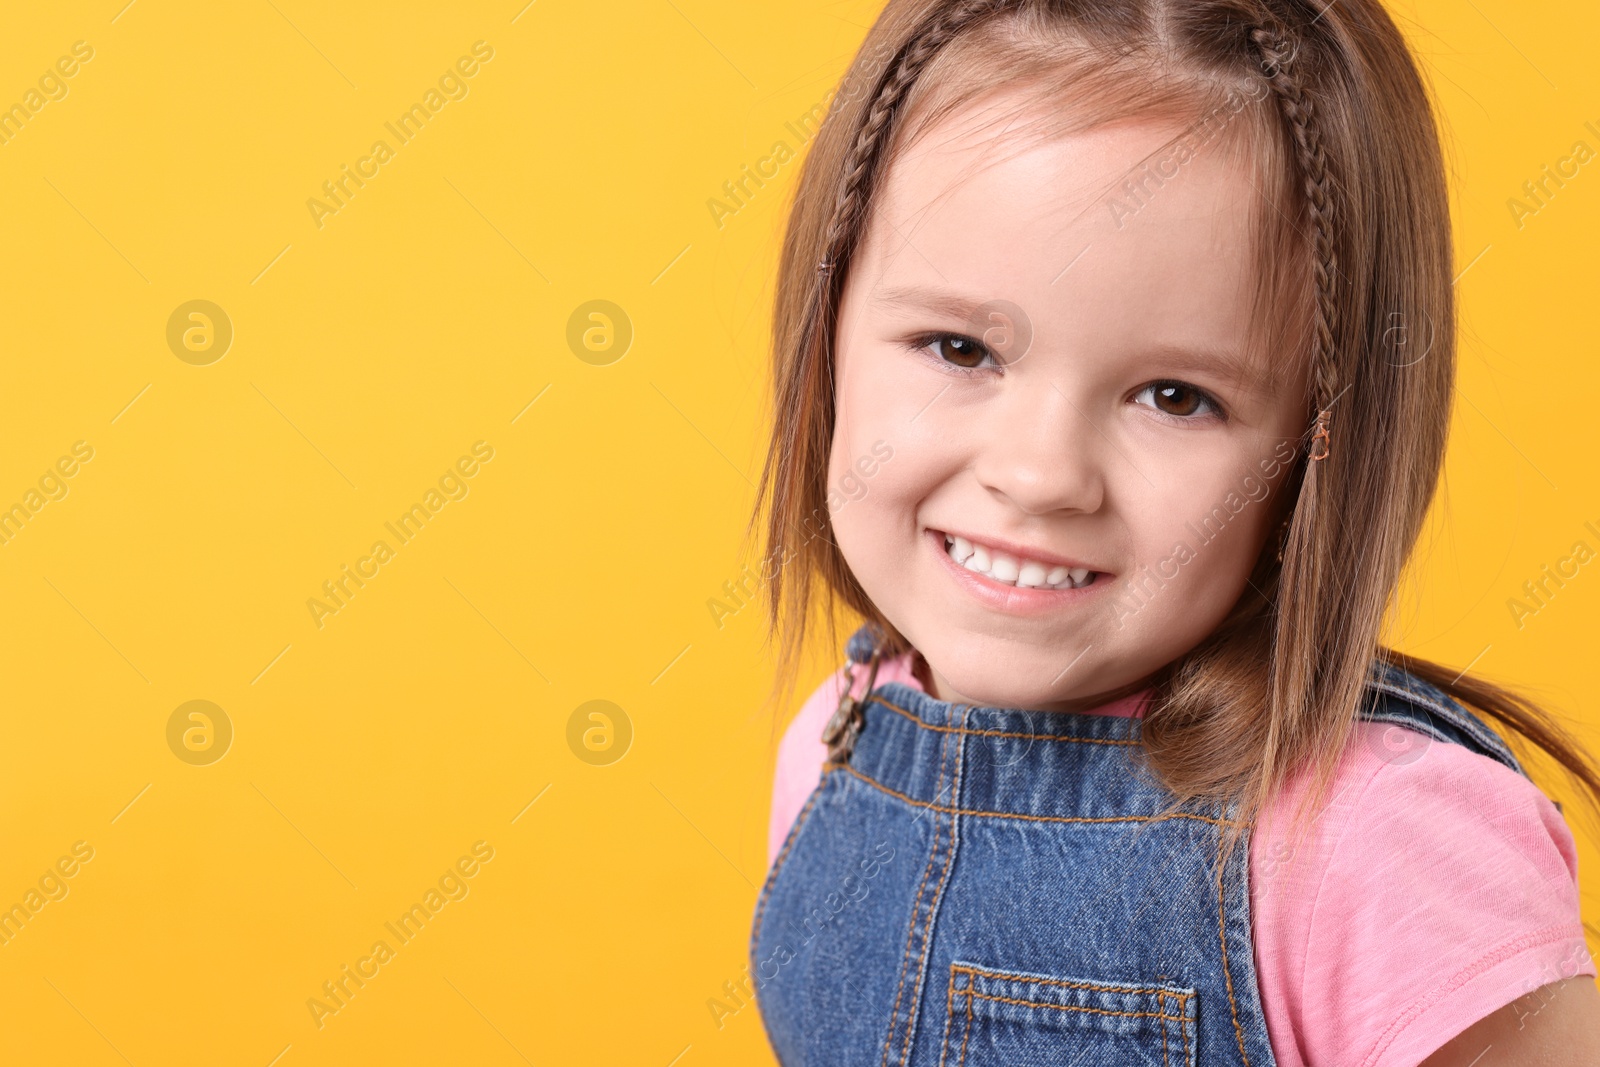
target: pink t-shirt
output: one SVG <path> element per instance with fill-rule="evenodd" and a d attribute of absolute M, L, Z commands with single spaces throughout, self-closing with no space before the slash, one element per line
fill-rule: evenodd
<path fill-rule="evenodd" d="M 1288 834 L 1290 818 L 1306 782 L 1297 778 L 1263 815 L 1249 841 L 1250 889 L 1255 960 L 1269 1038 L 1279 1067 L 1413 1067 L 1478 1020 L 1547 982 L 1597 973 L 1581 928 L 1574 839 L 1556 808 L 1535 785 L 1495 760 L 1400 727 L 1361 721 L 1337 768 L 1323 808 L 1297 845 Z M 819 735 L 838 703 L 844 673 L 841 668 L 814 692 L 781 739 L 769 828 L 769 869 L 802 805 L 818 783 L 827 751 Z M 908 653 L 880 664 L 875 686 L 896 680 L 921 691 Z M 1145 693 L 1097 709 L 1096 714 L 1141 715 Z M 852 691 L 863 696 L 866 671 L 861 670 Z"/>

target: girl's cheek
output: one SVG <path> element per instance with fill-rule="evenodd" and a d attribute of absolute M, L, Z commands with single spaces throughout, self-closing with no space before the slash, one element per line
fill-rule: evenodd
<path fill-rule="evenodd" d="M 915 396 L 903 380 L 891 386 L 857 391 L 857 383 L 841 383 L 839 410 L 829 462 L 829 491 L 849 500 L 877 496 L 896 487 L 908 492 L 913 484 L 924 484 L 963 451 L 962 434 L 940 411 L 948 399 L 932 389 L 927 396 Z"/>
<path fill-rule="evenodd" d="M 1141 575 L 1147 570 L 1163 582 L 1190 587 L 1216 584 L 1224 587 L 1241 586 L 1256 558 L 1271 509 L 1270 486 L 1248 468 L 1229 462 L 1224 473 L 1212 468 L 1208 471 L 1193 471 L 1185 479 L 1159 480 L 1155 489 L 1137 479 L 1123 483 L 1128 492 L 1142 492 L 1143 503 L 1133 511 L 1131 526 L 1135 545 L 1133 573 Z"/>

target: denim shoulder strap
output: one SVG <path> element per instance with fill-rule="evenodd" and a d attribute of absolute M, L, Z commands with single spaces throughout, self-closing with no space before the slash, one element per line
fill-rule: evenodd
<path fill-rule="evenodd" d="M 1527 773 L 1503 740 L 1476 715 L 1435 686 L 1391 664 L 1376 659 L 1371 666 L 1361 717 L 1368 720 L 1395 724 L 1418 731 L 1433 740 L 1459 744 L 1478 754 L 1490 757 L 1527 777 Z"/>

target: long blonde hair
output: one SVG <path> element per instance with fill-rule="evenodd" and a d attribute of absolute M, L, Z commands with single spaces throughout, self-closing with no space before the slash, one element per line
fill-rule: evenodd
<path fill-rule="evenodd" d="M 1424 83 L 1400 32 L 1375 0 L 889 0 L 858 52 L 803 165 L 782 250 L 774 317 L 774 426 L 752 520 L 754 530 L 767 504 L 769 633 L 779 641 L 779 700 L 789 695 L 819 583 L 831 642 L 839 602 L 874 626 L 891 655 L 909 646 L 860 588 L 827 531 L 826 477 L 835 417 L 832 335 L 846 276 L 889 164 L 914 133 L 987 91 L 1019 79 L 1088 107 L 1096 120 L 1160 111 L 1213 116 L 1223 104 L 1240 113 L 1229 134 L 1247 146 L 1258 167 L 1259 316 L 1264 343 L 1307 361 L 1306 439 L 1278 498 L 1287 533 L 1267 541 L 1241 598 L 1219 629 L 1162 673 L 1141 731 L 1148 763 L 1176 798 L 1236 799 L 1240 825 L 1249 822 L 1299 767 L 1314 771 L 1307 802 L 1321 797 L 1353 729 L 1373 659 L 1391 661 L 1494 719 L 1546 752 L 1600 799 L 1600 775 L 1588 754 L 1546 712 L 1508 691 L 1381 646 L 1383 618 L 1437 486 L 1447 435 L 1456 360 L 1450 222 L 1439 138 Z M 1433 346 L 1420 361 L 1398 346 L 1406 330 L 1432 329 Z"/>

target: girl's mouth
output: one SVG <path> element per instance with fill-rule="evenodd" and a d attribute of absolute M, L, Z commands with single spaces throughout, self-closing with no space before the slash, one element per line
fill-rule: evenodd
<path fill-rule="evenodd" d="M 1102 573 L 1083 567 L 1072 567 L 1034 560 L 939 531 L 929 531 L 939 538 L 949 559 L 962 568 L 999 584 L 1024 589 L 1037 589 L 1051 591 L 1082 589 L 1095 583 Z"/>

